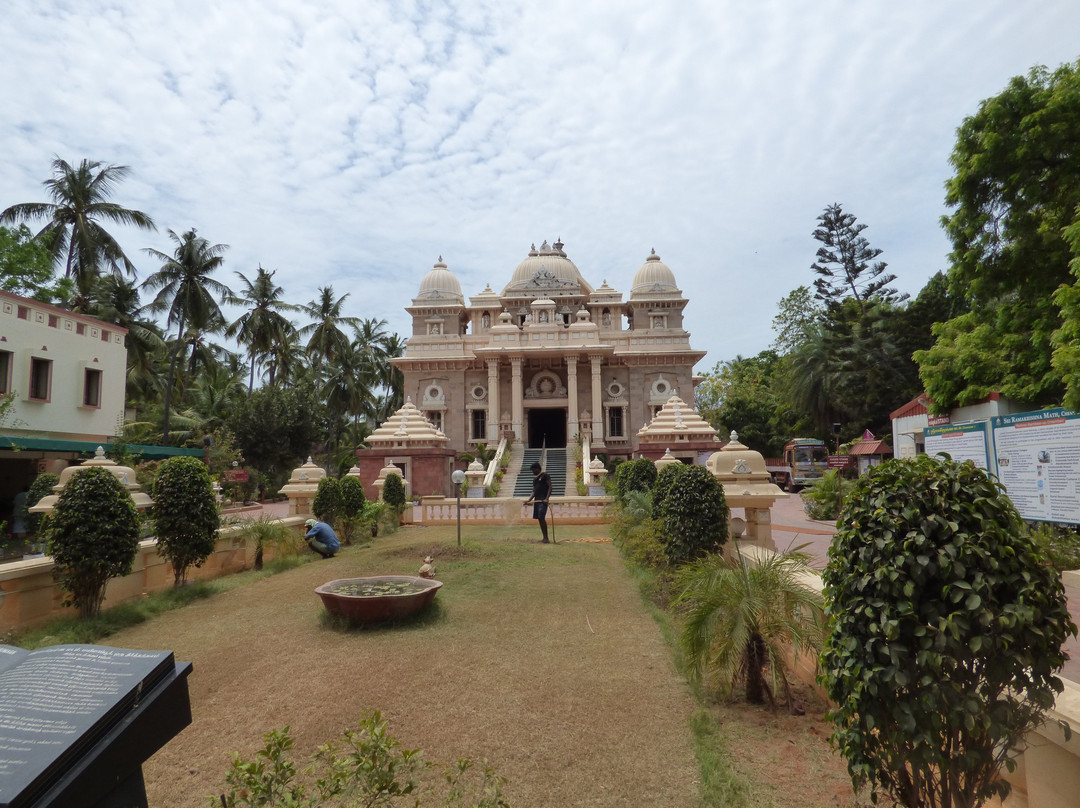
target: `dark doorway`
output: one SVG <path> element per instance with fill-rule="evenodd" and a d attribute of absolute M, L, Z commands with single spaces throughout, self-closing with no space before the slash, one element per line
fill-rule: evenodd
<path fill-rule="evenodd" d="M 567 437 L 566 424 L 567 410 L 562 408 L 554 409 L 530 409 L 528 413 L 528 448 L 540 448 L 545 445 L 549 448 L 565 448 Z"/>

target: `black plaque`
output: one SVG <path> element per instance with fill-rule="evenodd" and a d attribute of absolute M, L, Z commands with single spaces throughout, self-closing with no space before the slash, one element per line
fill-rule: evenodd
<path fill-rule="evenodd" d="M 171 652 L 131 650 L 89 645 L 54 646 L 30 652 L 0 644 L 0 808 L 11 808 L 50 803 L 38 801 L 85 766 L 86 760 L 102 757 L 124 757 L 121 767 L 131 774 L 139 773 L 142 762 L 190 720 L 185 678 L 191 667 L 176 665 Z M 176 728 L 152 747 L 136 742 L 131 752 L 111 748 L 119 737 L 138 738 L 140 723 L 155 723 L 158 727 L 144 730 L 160 736 L 160 713 L 155 722 L 141 722 L 139 716 L 156 701 L 162 703 L 175 700 Z M 176 679 L 183 688 L 182 700 L 162 695 Z"/>

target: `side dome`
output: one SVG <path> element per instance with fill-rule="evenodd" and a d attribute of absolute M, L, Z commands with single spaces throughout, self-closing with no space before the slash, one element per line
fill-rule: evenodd
<path fill-rule="evenodd" d="M 440 255 L 432 270 L 427 273 L 421 282 L 415 302 L 419 303 L 427 301 L 443 301 L 464 303 L 464 298 L 461 286 L 456 277 L 450 272 Z"/>
<path fill-rule="evenodd" d="M 639 268 L 634 277 L 631 290 L 631 296 L 641 293 L 664 293 L 679 292 L 672 270 L 663 262 L 653 249 L 645 263 Z"/>
<path fill-rule="evenodd" d="M 515 291 L 533 292 L 544 289 L 564 289 L 573 293 L 583 292 L 590 295 L 594 290 L 584 279 L 575 264 L 567 257 L 561 241 L 557 241 L 550 247 L 545 239 L 539 250 L 532 246 L 526 258 L 515 268 L 512 278 L 503 291 L 503 295 Z"/>

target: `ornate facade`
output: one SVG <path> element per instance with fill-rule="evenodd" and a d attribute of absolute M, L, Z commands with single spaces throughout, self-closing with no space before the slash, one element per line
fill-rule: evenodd
<path fill-rule="evenodd" d="M 532 447 L 561 447 L 573 442 L 578 434 L 590 434 L 594 451 L 630 456 L 636 448 L 637 433 L 676 392 L 693 408 L 693 367 L 706 353 L 693 349 L 683 325 L 684 297 L 670 268 L 653 251 L 634 275 L 628 301 L 605 281 L 594 289 L 568 257 L 560 240 L 549 246 L 546 240 L 538 250 L 534 245 L 500 293 L 489 286 L 466 302 L 459 282 L 441 258 L 424 278 L 408 311 L 414 323 L 404 355 L 394 361 L 404 374 L 406 396 L 449 438 L 449 447 L 461 452 L 478 443 L 494 444 L 506 433 Z"/>

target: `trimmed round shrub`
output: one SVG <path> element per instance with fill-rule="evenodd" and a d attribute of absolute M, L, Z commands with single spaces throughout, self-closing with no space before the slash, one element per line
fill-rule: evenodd
<path fill-rule="evenodd" d="M 26 504 L 27 509 L 37 504 L 43 498 L 53 493 L 53 489 L 60 479 L 58 475 L 51 473 L 43 473 L 38 475 L 32 483 L 27 493 Z M 43 520 L 45 515 L 38 513 L 28 513 L 27 523 L 30 534 L 36 536 L 41 529 Z"/>
<path fill-rule="evenodd" d="M 152 513 L 159 555 L 169 561 L 174 570 L 174 587 L 185 583 L 189 567 L 200 567 L 214 551 L 220 520 L 211 478 L 203 461 L 193 457 L 172 457 L 162 463 L 154 480 Z"/>
<path fill-rule="evenodd" d="M 366 499 L 362 483 L 356 477 L 345 476 L 339 480 L 339 485 L 341 509 L 341 516 L 348 518 L 362 517 Z"/>
<path fill-rule="evenodd" d="M 855 787 L 868 785 L 874 798 L 881 791 L 905 805 L 979 805 L 1004 787 L 998 773 L 1031 728 L 1039 724 L 1063 687 L 1056 675 L 1065 659 L 1061 644 L 1077 631 L 1070 618 L 1060 577 L 1038 554 L 1016 510 L 1000 485 L 971 463 L 925 457 L 888 461 L 860 478 L 845 503 L 823 577 L 829 631 L 821 658 L 822 681 L 833 703 L 834 743 L 845 758 Z"/>
<path fill-rule="evenodd" d="M 616 484 L 620 499 L 625 500 L 627 494 L 632 491 L 640 491 L 651 492 L 657 477 L 655 463 L 647 458 L 639 458 L 619 465 L 616 474 Z"/>
<path fill-rule="evenodd" d="M 404 484 L 400 475 L 394 474 L 388 474 L 383 489 L 383 499 L 386 504 L 395 510 L 400 513 L 404 508 L 406 503 L 406 494 Z"/>
<path fill-rule="evenodd" d="M 337 521 L 341 514 L 342 503 L 340 482 L 337 478 L 325 477 L 319 481 L 312 507 L 316 519 L 332 525 Z"/>
<path fill-rule="evenodd" d="M 47 522 L 45 531 L 49 554 L 54 558 L 54 573 L 61 589 L 66 593 L 65 605 L 74 605 L 83 618 L 96 616 L 100 612 L 108 579 L 131 573 L 138 546 L 139 516 L 128 490 L 105 468 L 87 468 L 72 475 Z"/>
<path fill-rule="evenodd" d="M 670 464 L 666 466 L 658 472 L 652 491 L 652 499 L 654 509 L 659 512 L 671 486 L 677 477 L 686 471 L 690 466 L 681 462 L 676 464 Z"/>
<path fill-rule="evenodd" d="M 687 465 L 684 471 L 675 473 L 659 511 L 663 530 L 664 549 L 670 563 L 674 565 L 686 563 L 718 550 L 727 539 L 729 510 L 721 485 L 705 466 Z"/>

